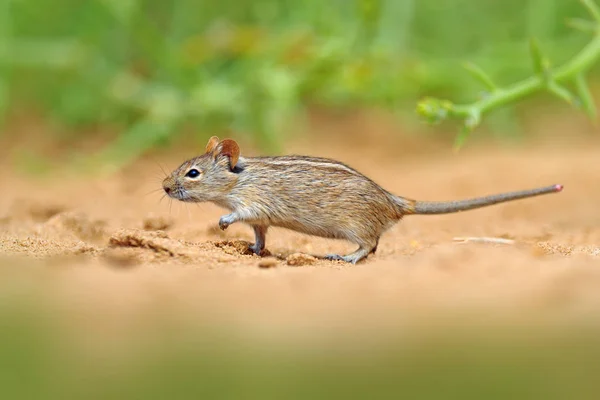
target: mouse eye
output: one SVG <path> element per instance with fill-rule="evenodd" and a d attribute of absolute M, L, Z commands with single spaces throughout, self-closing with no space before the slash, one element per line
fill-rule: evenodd
<path fill-rule="evenodd" d="M 192 169 L 187 172 L 186 177 L 193 178 L 195 178 L 199 176 L 200 174 L 200 172 L 196 169 Z"/>

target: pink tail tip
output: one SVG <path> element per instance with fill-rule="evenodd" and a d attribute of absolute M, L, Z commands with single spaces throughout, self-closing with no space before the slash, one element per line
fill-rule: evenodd
<path fill-rule="evenodd" d="M 556 192 L 561 192 L 563 189 L 563 185 L 559 184 L 556 184 L 554 187 Z"/>

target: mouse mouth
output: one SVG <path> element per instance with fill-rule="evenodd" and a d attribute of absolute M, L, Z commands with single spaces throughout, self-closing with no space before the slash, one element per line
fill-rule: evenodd
<path fill-rule="evenodd" d="M 193 200 L 189 194 L 185 189 L 179 187 L 170 191 L 168 194 L 168 196 L 174 199 L 181 201 L 191 201 Z"/>

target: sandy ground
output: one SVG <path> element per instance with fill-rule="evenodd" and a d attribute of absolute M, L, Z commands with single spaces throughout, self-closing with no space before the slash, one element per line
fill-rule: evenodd
<path fill-rule="evenodd" d="M 424 200 L 449 200 L 560 183 L 565 186 L 564 192 L 454 215 L 407 217 L 383 236 L 376 254 L 357 266 L 318 260 L 306 255 L 353 251 L 353 244 L 311 237 L 274 228 L 267 237 L 267 247 L 274 257 L 262 259 L 245 251 L 245 244 L 253 239 L 250 228 L 236 223 L 223 233 L 215 225 L 224 211 L 211 204 L 189 205 L 161 200 L 160 183 L 164 170 L 173 168 L 195 153 L 189 149 L 158 155 L 113 174 L 98 177 L 56 176 L 47 181 L 19 174 L 8 166 L 2 171 L 0 209 L 0 290 L 6 298 L 34 298 L 76 330 L 83 329 L 87 336 L 120 337 L 124 329 L 154 329 L 158 326 L 228 326 L 231 332 L 277 340 L 296 338 L 336 342 L 358 337 L 376 340 L 418 327 L 434 327 L 457 319 L 485 325 L 558 324 L 594 324 L 600 320 L 600 233 L 599 139 L 592 137 L 570 142 L 542 135 L 533 142 L 517 145 L 473 143 L 456 156 L 448 144 L 374 132 L 367 143 L 359 138 L 340 140 L 344 131 L 317 139 L 290 142 L 284 151 L 337 158 L 360 170 L 394 193 Z M 457 243 L 455 237 L 494 237 L 514 240 L 514 244 Z M 334 131 L 329 125 L 316 133 Z"/>

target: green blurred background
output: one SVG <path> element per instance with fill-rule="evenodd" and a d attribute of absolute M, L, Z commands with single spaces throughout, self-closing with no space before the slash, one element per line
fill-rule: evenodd
<path fill-rule="evenodd" d="M 118 132 L 118 138 L 102 152 L 116 161 L 126 162 L 153 147 L 166 144 L 185 129 L 197 131 L 202 138 L 216 132 L 234 132 L 247 137 L 265 150 L 276 152 L 290 130 L 311 107 L 333 109 L 382 108 L 398 116 L 398 122 L 408 126 L 417 122 L 415 107 L 420 98 L 432 95 L 463 103 L 477 99 L 484 89 L 461 66 L 466 60 L 478 64 L 501 84 L 508 84 L 534 74 L 527 40 L 535 36 L 554 65 L 561 64 L 578 52 L 590 36 L 567 27 L 567 18 L 590 17 L 578 0 L 514 0 L 492 1 L 454 0 L 361 0 L 304 1 L 280 0 L 163 1 L 149 0 L 51 0 L 1 0 L 0 13 L 0 113 L 5 123 L 17 113 L 33 112 L 61 128 L 61 140 L 77 139 L 86 134 L 97 134 L 104 126 Z M 488 118 L 493 129 L 508 135 L 518 132 L 519 119 L 511 108 L 495 111 Z"/>

